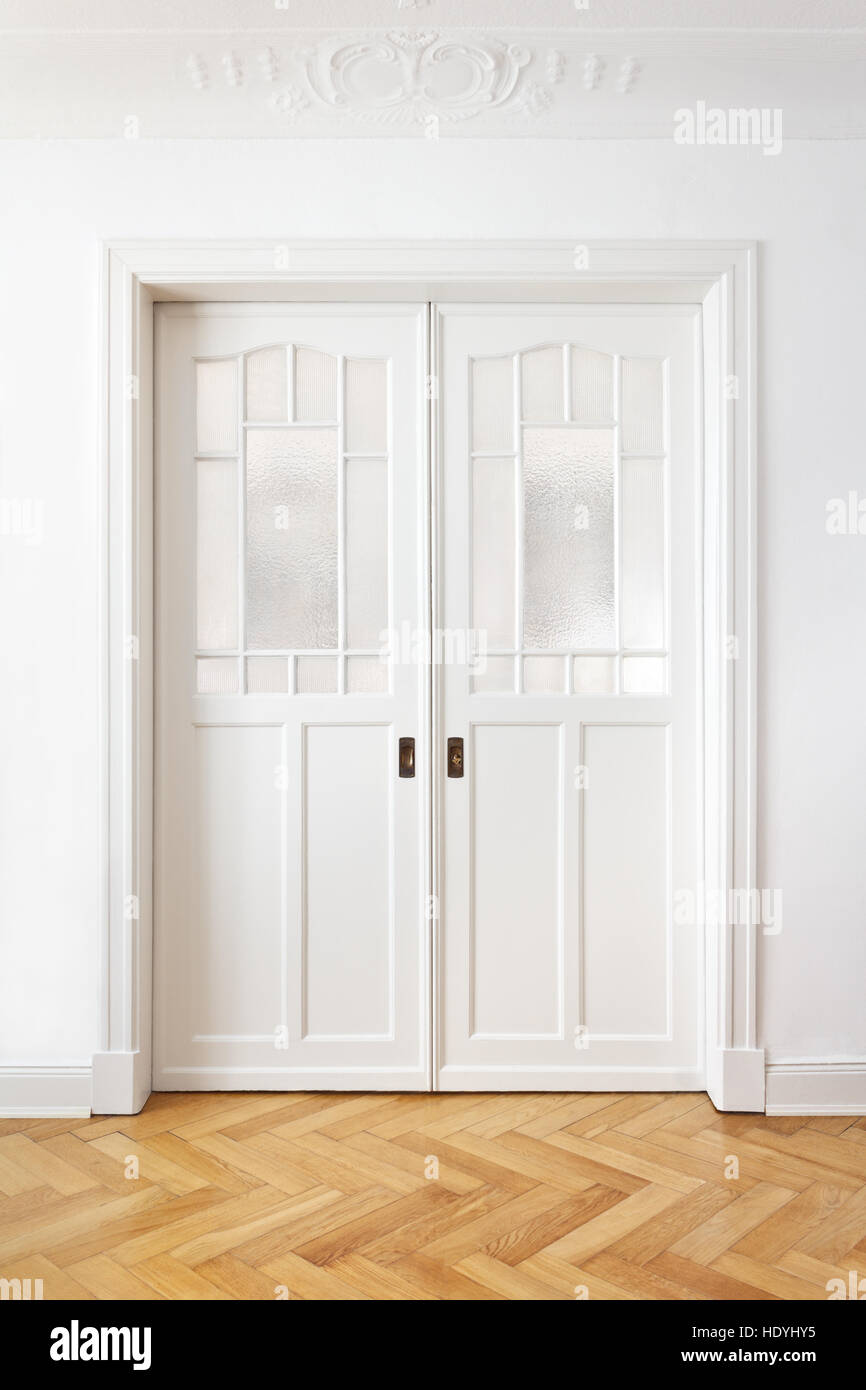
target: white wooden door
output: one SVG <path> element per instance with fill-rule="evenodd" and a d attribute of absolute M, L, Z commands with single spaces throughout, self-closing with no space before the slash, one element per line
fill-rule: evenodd
<path fill-rule="evenodd" d="M 674 912 L 700 885 L 698 484 L 701 460 L 696 406 L 697 318 L 693 308 L 590 308 L 446 305 L 437 314 L 440 425 L 436 557 L 438 620 L 449 648 L 437 669 L 436 766 L 441 897 L 437 957 L 437 1085 L 443 1089 L 697 1089 L 702 1087 L 700 913 Z"/>
<path fill-rule="evenodd" d="M 430 1078 L 427 893 L 429 672 L 420 643 L 406 660 L 389 633 L 416 633 L 426 626 L 428 605 L 426 445 L 427 306 L 170 305 L 157 310 L 156 558 L 155 1085 L 157 1089 L 429 1088 Z M 400 753 L 401 740 L 414 740 L 414 768 Z"/>

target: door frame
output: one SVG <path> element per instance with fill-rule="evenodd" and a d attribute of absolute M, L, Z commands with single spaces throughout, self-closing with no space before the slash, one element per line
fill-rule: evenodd
<path fill-rule="evenodd" d="M 756 243 L 751 241 L 303 241 L 259 239 L 111 241 L 102 244 L 100 396 L 100 552 L 98 1046 L 92 1061 L 92 1113 L 137 1114 L 150 1094 L 152 1053 L 153 577 L 153 305 L 161 301 L 385 302 L 418 301 L 694 304 L 701 310 L 703 366 L 702 419 L 704 842 L 708 902 L 753 902 L 756 888 Z M 731 909 L 705 922 L 706 1086 L 718 1110 L 764 1111 L 765 1059 L 757 1037 L 757 922 L 733 923 Z"/>

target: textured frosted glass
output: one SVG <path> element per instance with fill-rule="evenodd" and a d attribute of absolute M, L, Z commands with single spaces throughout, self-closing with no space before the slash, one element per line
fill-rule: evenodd
<path fill-rule="evenodd" d="M 513 459 L 476 458 L 472 462 L 473 492 L 472 501 L 472 626 L 477 631 L 487 633 L 487 646 L 508 648 L 514 644 L 516 608 L 515 467 Z"/>
<path fill-rule="evenodd" d="M 525 693 L 563 693 L 565 689 L 565 658 L 561 656 L 536 656 L 524 658 L 523 669 L 523 683 Z"/>
<path fill-rule="evenodd" d="M 238 647 L 238 520 L 237 461 L 233 459 L 199 459 L 196 466 L 197 478 L 196 602 L 197 612 L 197 647 L 202 650 L 223 650 Z"/>
<path fill-rule="evenodd" d="M 337 646 L 337 441 L 335 428 L 295 430 L 251 429 L 247 432 L 247 554 L 246 559 L 247 645 L 252 648 L 306 648 Z"/>
<path fill-rule="evenodd" d="M 514 657 L 502 657 L 488 656 L 486 660 L 486 668 L 482 671 L 478 671 L 472 678 L 472 693 L 513 693 L 515 687 L 514 674 L 515 668 Z"/>
<path fill-rule="evenodd" d="M 622 606 L 623 642 L 626 647 L 654 648 L 664 646 L 664 595 L 665 573 L 664 516 L 664 468 L 662 460 L 645 460 L 627 459 L 622 464 Z"/>
<path fill-rule="evenodd" d="M 345 367 L 345 445 L 347 452 L 370 453 L 386 453 L 388 445 L 388 404 L 387 363 L 383 361 L 359 359 L 347 359 Z"/>
<path fill-rule="evenodd" d="M 627 452 L 660 451 L 664 448 L 663 425 L 663 379 L 662 362 L 652 359 L 624 359 L 622 365 L 622 449 Z"/>
<path fill-rule="evenodd" d="M 377 657 L 350 656 L 346 660 L 346 693 L 385 693 L 388 688 L 388 666 Z"/>
<path fill-rule="evenodd" d="M 215 657 L 213 658 L 199 658 L 196 663 L 197 692 L 201 694 L 233 694 L 238 692 L 238 659 L 231 657 Z"/>
<path fill-rule="evenodd" d="M 615 692 L 615 658 L 610 656 L 586 657 L 574 657 L 573 670 L 573 689 L 576 694 L 609 694 Z"/>
<path fill-rule="evenodd" d="M 472 379 L 473 450 L 501 450 L 511 453 L 514 449 L 514 395 L 513 358 L 478 358 L 473 362 Z"/>
<path fill-rule="evenodd" d="M 237 361 L 229 360 L 196 363 L 197 397 L 196 422 L 198 452 L 235 453 L 238 446 L 238 378 Z"/>
<path fill-rule="evenodd" d="M 287 379 L 287 351 L 284 346 L 266 348 L 249 354 L 246 358 L 246 417 L 249 421 L 272 422 L 285 422 L 288 418 Z"/>
<path fill-rule="evenodd" d="M 335 421 L 337 417 L 337 361 L 334 356 L 313 349 L 298 347 L 295 354 L 295 419 L 302 422 L 316 422 Z"/>
<path fill-rule="evenodd" d="M 327 693 L 337 693 L 337 658 L 298 657 L 296 671 L 296 691 L 300 694 Z"/>
<path fill-rule="evenodd" d="M 614 548 L 613 503 L 614 478 L 611 430 L 524 429 L 524 645 L 531 648 L 610 647 L 614 646 Z"/>
<path fill-rule="evenodd" d="M 388 625 L 388 466 L 386 460 L 352 458 L 345 463 L 346 572 L 346 622 L 348 647 L 378 648 L 383 640 L 381 635 Z"/>
<path fill-rule="evenodd" d="M 561 347 L 550 347 L 535 350 L 522 354 L 522 415 L 524 420 L 542 423 L 553 423 L 562 422 L 564 418 L 564 376 L 563 353 Z"/>
<path fill-rule="evenodd" d="M 286 657 L 248 657 L 246 664 L 247 686 L 248 693 L 285 693 L 288 689 L 288 663 Z"/>
<path fill-rule="evenodd" d="M 667 681 L 667 659 L 663 657 L 624 657 L 622 663 L 623 687 L 624 693 L 635 694 L 643 693 L 650 694 L 665 693 Z"/>
<path fill-rule="evenodd" d="M 613 419 L 613 360 L 610 355 L 575 345 L 572 349 L 571 370 L 571 410 L 572 420 L 578 423 L 602 423 Z"/>

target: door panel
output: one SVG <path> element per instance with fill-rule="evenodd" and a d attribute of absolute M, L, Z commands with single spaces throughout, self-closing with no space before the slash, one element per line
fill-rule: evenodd
<path fill-rule="evenodd" d="M 197 305 L 160 307 L 157 314 L 157 448 L 156 991 L 155 1089 L 425 1088 L 429 1087 L 429 948 L 423 906 L 427 894 L 429 666 L 422 652 L 403 662 L 390 633 L 425 628 L 429 594 L 426 513 L 426 307 Z M 415 740 L 414 777 L 398 776 L 399 739 Z"/>
<path fill-rule="evenodd" d="M 441 904 L 437 951 L 438 1084 L 442 1089 L 621 1089 L 702 1087 L 700 953 L 698 928 L 673 926 L 673 891 L 700 883 L 700 836 L 697 500 L 700 465 L 696 427 L 696 312 L 691 308 L 580 308 L 442 306 L 437 314 L 440 458 L 436 495 L 437 613 L 453 653 L 437 669 L 436 766 Z M 464 777 L 445 777 L 446 739 L 464 739 Z"/>

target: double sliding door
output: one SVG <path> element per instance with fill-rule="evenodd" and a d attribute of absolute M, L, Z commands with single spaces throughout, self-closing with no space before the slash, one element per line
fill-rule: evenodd
<path fill-rule="evenodd" d="M 162 305 L 157 312 L 156 588 L 155 1083 L 156 1089 L 561 1089 L 700 1086 L 698 1033 L 701 969 L 698 922 L 677 924 L 674 895 L 699 885 L 697 450 L 695 440 L 695 321 L 692 311 L 495 305 Z"/>

